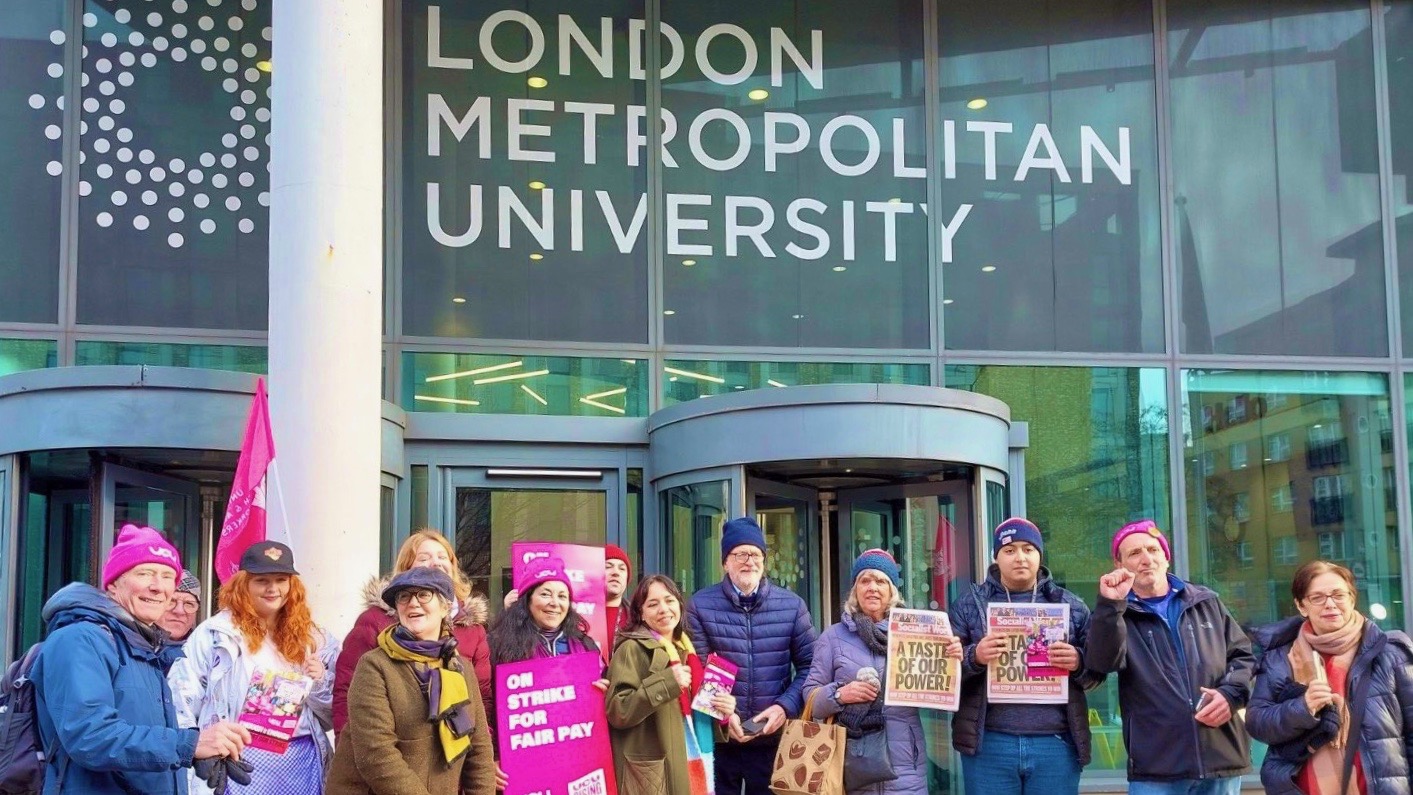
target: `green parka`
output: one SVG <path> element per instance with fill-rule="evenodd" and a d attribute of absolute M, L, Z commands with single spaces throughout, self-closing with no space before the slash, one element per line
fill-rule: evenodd
<path fill-rule="evenodd" d="M 618 643 L 608 669 L 609 687 L 606 704 L 619 795 L 691 795 L 686 753 L 685 720 L 679 701 L 680 687 L 671 671 L 668 653 L 648 632 L 639 627 L 618 633 Z"/>

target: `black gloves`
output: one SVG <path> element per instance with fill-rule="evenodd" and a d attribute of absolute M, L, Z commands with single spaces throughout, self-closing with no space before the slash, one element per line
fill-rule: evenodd
<path fill-rule="evenodd" d="M 212 757 L 195 760 L 193 766 L 196 776 L 204 781 L 216 795 L 226 795 L 229 780 L 243 786 L 249 785 L 252 779 L 253 765 L 239 759 L 228 757 Z"/>

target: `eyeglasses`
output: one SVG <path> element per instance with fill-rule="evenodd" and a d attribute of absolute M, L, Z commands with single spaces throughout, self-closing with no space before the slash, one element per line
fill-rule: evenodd
<path fill-rule="evenodd" d="M 1315 593 L 1309 594 L 1305 597 L 1305 601 L 1312 606 L 1322 606 L 1331 602 L 1338 606 L 1343 606 L 1349 604 L 1353 599 L 1353 594 L 1347 591 L 1340 590 L 1327 593 Z"/>
<path fill-rule="evenodd" d="M 435 595 L 434 591 L 424 590 L 405 590 L 398 593 L 396 597 L 396 601 L 397 605 L 402 606 L 408 605 L 415 599 L 419 604 L 424 605 L 430 603 Z"/>
<path fill-rule="evenodd" d="M 757 552 L 736 552 L 728 555 L 738 563 L 758 563 L 764 561 L 764 555 Z"/>

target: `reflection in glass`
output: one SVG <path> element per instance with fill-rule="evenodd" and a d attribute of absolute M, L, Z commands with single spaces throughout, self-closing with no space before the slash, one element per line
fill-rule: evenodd
<path fill-rule="evenodd" d="M 820 604 L 816 572 L 819 551 L 816 539 L 817 532 L 811 526 L 811 506 L 807 502 L 776 495 L 756 493 L 755 498 L 755 519 L 762 529 L 766 540 L 765 574 L 773 584 L 778 584 L 802 597 L 814 615 L 818 614 Z"/>
<path fill-rule="evenodd" d="M 27 0 L 0 4 L 0 118 L 0 187 L 0 305 L 0 321 L 25 322 L 56 322 L 58 309 L 60 222 L 60 194 L 64 183 L 61 160 L 65 66 L 68 41 L 64 0 Z"/>
<path fill-rule="evenodd" d="M 943 216 L 958 205 L 971 205 L 970 212 L 942 254 L 945 342 L 949 349 L 1100 351 L 1162 351 L 1163 335 L 1152 3 L 1104 0 L 1003 0 L 989 3 L 939 3 L 941 72 Z"/>
<path fill-rule="evenodd" d="M 946 373 L 947 386 L 979 392 L 1003 400 L 1010 406 L 1012 420 L 1029 422 L 1030 446 L 1025 452 L 1027 516 L 1039 526 L 1046 540 L 1044 562 L 1057 582 L 1094 605 L 1099 577 L 1113 568 L 1108 542 L 1116 528 L 1135 518 L 1152 517 L 1165 529 L 1170 528 L 1168 443 L 1169 423 L 1165 372 L 1160 368 L 1101 368 L 950 365 Z M 1111 776 L 1126 770 L 1127 758 L 1122 739 L 1115 680 L 1111 676 L 1103 687 L 1089 694 L 1095 758 L 1086 775 Z"/>
<path fill-rule="evenodd" d="M 1295 614 L 1289 588 L 1295 569 L 1314 558 L 1326 558 L 1352 569 L 1358 581 L 1360 606 L 1386 628 L 1402 628 L 1404 611 L 1397 539 L 1397 503 L 1393 498 L 1393 428 L 1386 375 L 1359 373 L 1188 370 L 1182 373 L 1185 422 L 1191 429 L 1185 455 L 1192 578 L 1217 589 L 1240 623 L 1259 626 Z M 1267 453 L 1244 468 L 1234 468 L 1225 453 L 1237 442 Z M 1199 460 L 1205 452 L 1215 451 L 1215 466 L 1205 475 Z M 1270 454 L 1288 444 L 1285 459 Z M 1289 441 L 1268 443 L 1278 436 Z"/>
<path fill-rule="evenodd" d="M 181 367 L 222 370 L 264 374 L 268 372 L 268 350 L 263 346 L 213 345 L 194 344 L 85 341 L 78 341 L 75 350 L 75 364 L 80 365 L 136 365 Z"/>
<path fill-rule="evenodd" d="M 1413 192 L 1410 188 L 1410 178 L 1413 174 L 1413 147 L 1406 143 L 1413 139 L 1413 54 L 1413 0 L 1388 0 L 1383 4 L 1390 130 L 1393 181 L 1392 212 L 1396 221 L 1397 259 L 1399 271 L 1404 352 L 1413 351 Z"/>
<path fill-rule="evenodd" d="M 403 179 L 401 184 L 403 331 L 413 336 L 638 343 L 647 342 L 647 170 L 640 146 L 647 82 L 631 75 L 643 69 L 643 0 L 579 0 L 573 3 L 511 4 L 409 0 L 402 4 Z"/>
<path fill-rule="evenodd" d="M 603 545 L 607 539 L 606 516 L 606 492 L 599 490 L 536 489 L 502 489 L 461 487 L 455 490 L 456 510 L 455 544 L 458 562 L 476 592 L 487 594 L 492 605 L 501 605 L 504 596 L 512 587 L 511 543 L 518 541 L 541 541 Z"/>
<path fill-rule="evenodd" d="M 1192 353 L 1226 353 L 1382 356 L 1388 354 L 1384 284 L 1384 252 L 1380 222 L 1370 6 L 1368 2 L 1299 0 L 1213 4 L 1204 0 L 1171 0 L 1167 3 L 1170 53 L 1172 170 L 1175 196 L 1173 211 L 1182 312 L 1182 350 Z"/>
<path fill-rule="evenodd" d="M 624 548 L 633 564 L 629 575 L 635 579 L 629 583 L 630 588 L 634 586 L 634 581 L 641 578 L 643 573 L 644 495 L 644 473 L 642 468 L 628 468 L 626 482 L 624 521 L 625 527 Z"/>
<path fill-rule="evenodd" d="M 487 354 L 415 353 L 404 353 L 402 406 L 411 411 L 468 413 L 594 416 L 647 416 L 647 362 L 642 360 Z"/>
<path fill-rule="evenodd" d="M 668 0 L 662 3 L 663 57 L 664 161 L 664 334 L 668 343 L 794 347 L 924 349 L 929 347 L 928 217 L 926 213 L 923 2 L 911 0 L 871 3 L 863 15 L 855 4 L 762 0 L 745 5 L 727 0 Z"/>
<path fill-rule="evenodd" d="M 662 492 L 661 514 L 663 525 L 663 535 L 667 542 L 667 559 L 670 563 L 670 573 L 686 596 L 721 579 L 720 552 L 721 532 L 729 511 L 729 481 L 720 480 L 675 487 Z"/>
<path fill-rule="evenodd" d="M 39 369 L 57 366 L 57 342 L 49 340 L 12 339 L 0 339 L 0 376 L 26 370 Z"/>
<path fill-rule="evenodd" d="M 833 384 L 862 383 L 927 385 L 930 381 L 930 367 L 925 364 L 887 364 L 863 362 L 843 363 L 817 362 L 749 362 L 706 360 L 665 360 L 662 377 L 664 406 L 711 395 L 728 394 L 736 391 L 777 388 L 811 384 Z"/>
<path fill-rule="evenodd" d="M 62 586 L 75 581 L 93 581 L 99 573 L 95 567 L 97 539 L 93 537 L 93 523 L 88 454 L 40 452 L 22 456 L 20 462 L 25 488 L 19 519 L 17 614 L 14 630 L 17 640 L 14 648 L 24 649 L 39 639 L 44 629 L 40 614 L 44 601 Z"/>

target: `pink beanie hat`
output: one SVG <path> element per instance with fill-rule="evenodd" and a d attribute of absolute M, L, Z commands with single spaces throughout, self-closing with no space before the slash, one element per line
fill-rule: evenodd
<path fill-rule="evenodd" d="M 1144 519 L 1124 525 L 1116 532 L 1111 543 L 1111 549 L 1112 557 L 1117 560 L 1120 545 L 1125 538 L 1136 534 L 1145 534 L 1156 538 L 1166 557 L 1171 561 L 1172 557 L 1168 540 L 1159 529 L 1154 521 L 1150 519 Z"/>
<path fill-rule="evenodd" d="M 150 527 L 126 524 L 121 529 L 102 571 L 102 587 L 106 589 L 110 584 L 128 571 L 140 565 L 154 563 L 170 567 L 181 577 L 183 571 L 178 550 L 156 530 Z"/>
<path fill-rule="evenodd" d="M 528 596 L 531 591 L 546 582 L 555 581 L 563 583 L 570 593 L 570 598 L 574 599 L 574 588 L 565 570 L 563 561 L 559 558 L 545 557 L 530 561 L 515 586 L 522 599 Z"/>

